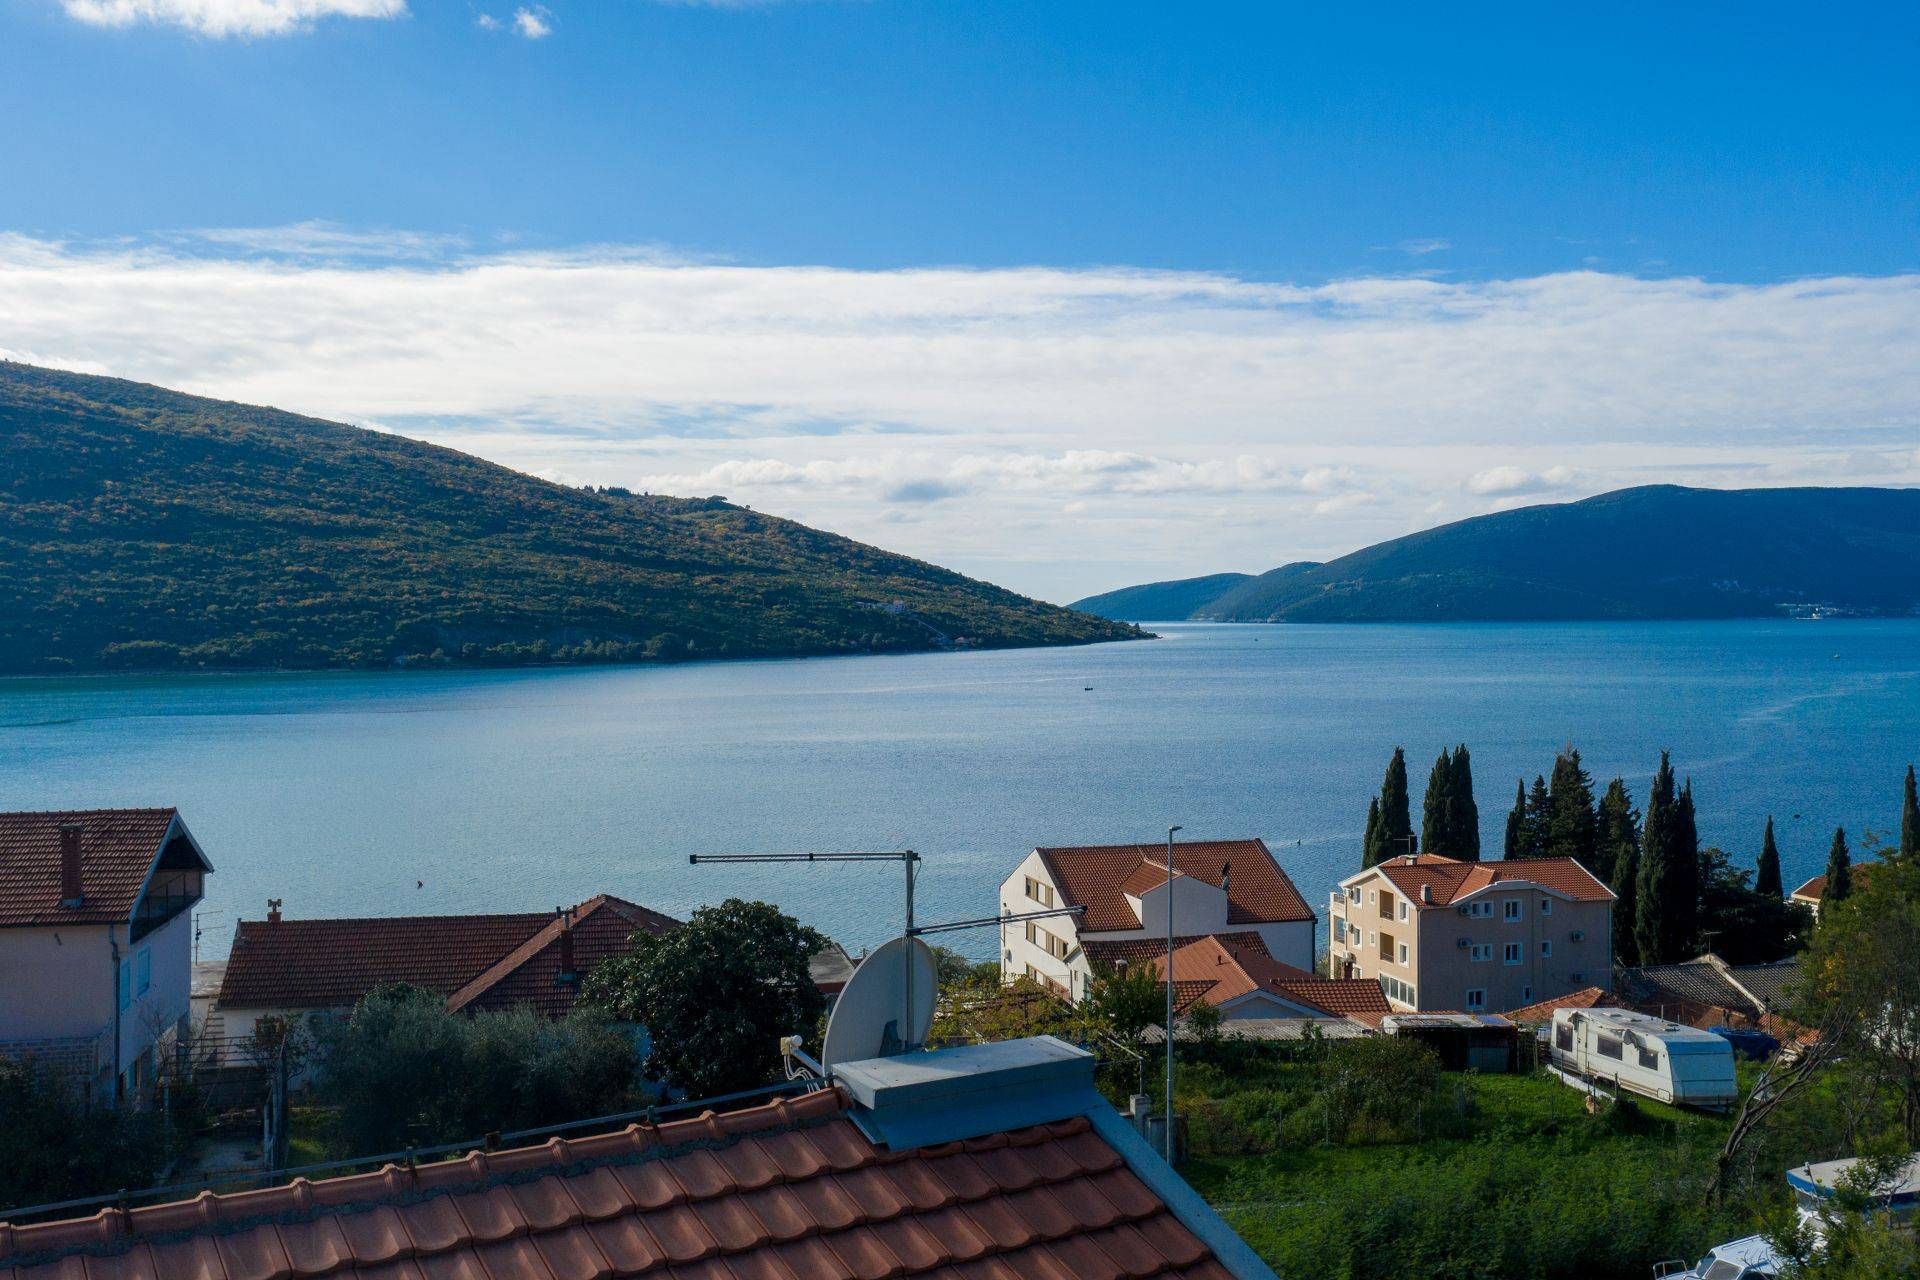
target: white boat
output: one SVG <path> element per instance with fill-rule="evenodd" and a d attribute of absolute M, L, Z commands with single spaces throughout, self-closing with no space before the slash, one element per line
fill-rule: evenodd
<path fill-rule="evenodd" d="M 1863 1162 L 1860 1158 L 1846 1158 L 1804 1165 L 1788 1170 L 1786 1177 L 1794 1195 L 1797 1212 L 1803 1224 L 1811 1229 L 1817 1239 L 1824 1234 L 1823 1212 L 1831 1205 L 1835 1192 Z M 1916 1152 L 1885 1182 L 1872 1188 L 1871 1211 L 1876 1216 L 1884 1215 L 1896 1227 L 1913 1228 L 1916 1216 L 1916 1206 L 1920 1206 L 1920 1152 Z"/>
<path fill-rule="evenodd" d="M 1676 1105 L 1721 1109 L 1739 1099 L 1732 1046 L 1726 1039 L 1712 1033 L 1645 1014 L 1617 1008 L 1559 1009 L 1554 1013 L 1549 1050 L 1552 1064 L 1569 1074 Z"/>
<path fill-rule="evenodd" d="M 1760 1277 L 1778 1277 L 1784 1268 L 1785 1262 L 1764 1235 L 1755 1235 L 1716 1246 L 1690 1268 L 1684 1261 L 1676 1260 L 1655 1265 L 1654 1280 L 1753 1280 Z"/>

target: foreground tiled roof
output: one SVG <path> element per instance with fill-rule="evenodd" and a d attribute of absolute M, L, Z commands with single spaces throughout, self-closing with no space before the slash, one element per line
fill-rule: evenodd
<path fill-rule="evenodd" d="M 1257 952 L 1225 945 L 1218 937 L 1203 937 L 1174 952 L 1175 1011 L 1183 1011 L 1201 998 L 1216 1006 L 1257 991 L 1319 1011 L 1330 1017 L 1352 1017 L 1365 1022 L 1392 1012 L 1378 983 L 1370 979 L 1335 979 L 1322 977 L 1272 959 L 1264 950 Z M 1163 954 L 1155 960 L 1155 969 L 1164 979 L 1167 963 Z"/>
<path fill-rule="evenodd" d="M 1445 905 L 1494 886 L 1516 882 L 1530 882 L 1562 894 L 1575 901 L 1611 901 L 1616 895 L 1576 859 L 1565 857 L 1510 859 L 1478 862 L 1457 860 L 1430 853 L 1390 858 L 1375 868 L 1414 903 L 1422 904 L 1421 889 L 1431 889 L 1431 905 Z"/>
<path fill-rule="evenodd" d="M 1562 1009 L 1581 1009 L 1599 1007 L 1609 999 L 1608 993 L 1597 985 L 1554 998 L 1507 1011 L 1503 1016 L 1514 1023 L 1537 1023 L 1550 1020 L 1556 1011 Z"/>
<path fill-rule="evenodd" d="M 22 812 L 0 813 L 0 926 L 112 923 L 128 920 L 177 813 L 173 808 Z M 61 826 L 74 823 L 81 828 L 81 879 L 85 899 L 77 909 L 61 907 Z"/>
<path fill-rule="evenodd" d="M 448 997 L 449 1010 L 499 1010 L 527 1004 L 547 1016 L 562 1017 L 572 1008 L 581 984 L 561 981 L 561 935 L 565 926 L 558 916 L 550 916 L 544 927 Z M 572 910 L 573 973 L 583 976 L 602 960 L 629 952 L 629 939 L 638 932 L 660 935 L 680 923 L 672 918 L 612 895 L 599 895 Z"/>
<path fill-rule="evenodd" d="M 1167 871 L 1165 845 L 1045 847 L 1037 849 L 1066 905 L 1087 907 L 1078 924 L 1081 933 L 1138 929 L 1141 923 L 1126 900 L 1126 888 L 1152 888 L 1155 868 L 1163 881 Z M 1311 920 L 1314 915 L 1261 839 L 1199 841 L 1174 845 L 1174 871 L 1218 886 L 1223 865 L 1232 863 L 1228 898 L 1228 924 L 1243 925 Z"/>
<path fill-rule="evenodd" d="M 134 1209 L 110 1209 L 80 1220 L 0 1228 L 0 1274 L 15 1280 L 312 1280 L 334 1276 L 380 1277 L 384 1280 L 600 1280 L 617 1275 L 676 1280 L 847 1280 L 924 1275 L 949 1280 L 1120 1280 L 1121 1276 L 1231 1280 L 1230 1274 L 1083 1118 L 898 1153 L 876 1148 L 846 1116 L 844 1095 L 824 1091 L 746 1111 L 515 1150 L 411 1169 L 390 1165 L 376 1173 Z"/>
<path fill-rule="evenodd" d="M 1091 963 L 1098 967 L 1111 967 L 1138 962 L 1151 962 L 1166 955 L 1167 945 L 1165 939 L 1126 939 L 1112 940 L 1091 939 L 1081 942 L 1082 949 Z M 1184 935 L 1174 938 L 1175 949 L 1210 936 L 1239 950 L 1249 950 L 1261 955 L 1270 954 L 1265 942 L 1256 931 L 1236 931 L 1215 935 Z"/>

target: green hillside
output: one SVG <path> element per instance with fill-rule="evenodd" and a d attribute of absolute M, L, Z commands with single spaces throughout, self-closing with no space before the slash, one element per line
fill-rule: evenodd
<path fill-rule="evenodd" d="M 1252 575 L 1232 572 L 1132 586 L 1085 598 L 1071 607 L 1105 618 L 1139 622 L 1186 619 L 1233 587 L 1251 580 Z"/>
<path fill-rule="evenodd" d="M 1775 616 L 1818 609 L 1870 617 L 1920 612 L 1920 490 L 1857 488 L 1717 490 L 1647 485 L 1574 502 L 1538 505 L 1464 520 L 1369 547 L 1323 564 L 1294 564 L 1230 585 L 1183 616 L 1208 620 L 1297 622 L 1666 619 Z"/>
<path fill-rule="evenodd" d="M 366 667 L 423 662 L 482 664 L 660 660 L 1082 643 L 1135 637 L 1137 629 L 1039 602 L 925 563 L 723 502 L 567 488 L 419 441 L 267 409 L 193 397 L 146 385 L 0 362 L 0 576 L 9 590 L 0 618 L 0 673 L 133 669 Z"/>

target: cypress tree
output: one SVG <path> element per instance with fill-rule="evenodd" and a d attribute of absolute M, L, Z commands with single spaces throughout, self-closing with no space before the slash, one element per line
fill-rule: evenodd
<path fill-rule="evenodd" d="M 1363 869 L 1372 868 L 1386 857 L 1386 846 L 1384 828 L 1381 819 L 1379 797 L 1370 799 L 1363 842 Z"/>
<path fill-rule="evenodd" d="M 1630 850 L 1637 860 L 1639 816 L 1634 808 L 1622 778 L 1615 778 L 1610 784 L 1599 805 L 1596 821 L 1595 854 L 1587 868 L 1610 887 L 1614 885 L 1616 868 Z"/>
<path fill-rule="evenodd" d="M 1826 868 L 1826 881 L 1822 894 L 1821 902 L 1823 913 L 1827 907 L 1848 897 L 1852 891 L 1851 858 L 1843 826 L 1835 831 Z"/>
<path fill-rule="evenodd" d="M 1526 824 L 1526 807 L 1527 799 L 1524 779 L 1517 779 L 1515 803 L 1507 818 L 1505 830 L 1503 858 L 1512 859 L 1524 856 Z"/>
<path fill-rule="evenodd" d="M 1648 806 L 1645 814 L 1635 892 L 1634 942 L 1640 964 L 1662 964 L 1681 958 L 1675 935 L 1675 924 L 1669 917 L 1675 870 L 1675 788 L 1668 753 L 1662 751 L 1661 762 L 1650 789 Z"/>
<path fill-rule="evenodd" d="M 1593 859 L 1596 837 L 1596 819 L 1593 806 L 1592 779 L 1582 767 L 1579 752 L 1570 746 L 1557 755 L 1553 768 L 1542 847 L 1543 855 L 1574 857 L 1589 866 Z"/>
<path fill-rule="evenodd" d="M 1674 959 L 1690 959 L 1697 953 L 1701 887 L 1700 852 L 1693 795 L 1690 778 L 1683 785 L 1674 810 L 1673 872 L 1668 909 L 1673 924 Z"/>
<path fill-rule="evenodd" d="M 1396 747 L 1384 777 L 1380 801 L 1381 816 L 1389 853 L 1394 856 L 1411 852 L 1409 838 L 1412 834 L 1408 780 L 1404 749 Z"/>
<path fill-rule="evenodd" d="M 1770 814 L 1766 822 L 1762 849 L 1758 857 L 1754 887 L 1755 892 L 1770 899 L 1781 899 L 1783 894 L 1779 853 L 1776 842 L 1773 819 Z"/>
<path fill-rule="evenodd" d="M 1637 902 L 1640 856 L 1637 839 L 1630 839 L 1618 849 L 1609 886 L 1617 896 L 1612 911 L 1612 924 L 1614 959 L 1616 964 L 1631 967 L 1641 964 L 1636 932 L 1637 918 Z"/>
<path fill-rule="evenodd" d="M 1452 855 L 1454 797 L 1452 793 L 1453 775 L 1451 753 L 1443 749 L 1432 768 L 1423 803 L 1423 816 L 1420 845 L 1427 851 Z"/>
<path fill-rule="evenodd" d="M 1451 797 L 1453 804 L 1453 822 L 1448 855 L 1461 859 L 1479 861 L 1481 852 L 1481 840 L 1478 807 L 1474 797 L 1470 756 L 1467 745 L 1462 742 L 1453 752 Z"/>
<path fill-rule="evenodd" d="M 1538 774 L 1527 797 L 1523 851 L 1521 857 L 1539 857 L 1545 854 L 1551 814 L 1549 791 L 1544 776 Z"/>
<path fill-rule="evenodd" d="M 1920 795 L 1916 789 L 1916 776 L 1914 767 L 1910 764 L 1905 776 L 1899 851 L 1902 859 L 1920 859 Z"/>

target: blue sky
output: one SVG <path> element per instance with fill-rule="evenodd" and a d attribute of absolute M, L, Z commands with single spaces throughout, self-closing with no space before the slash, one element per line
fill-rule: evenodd
<path fill-rule="evenodd" d="M 735 5 L 397 0 L 0 0 L 0 351 L 307 409 L 428 436 L 564 478 L 708 487 L 1056 597 L 1176 572 L 1266 567 L 1504 503 L 1654 478 L 1718 483 L 1920 479 L 1920 377 L 1891 367 L 1920 343 L 1920 9 L 1890 4 L 1816 13 L 1803 5 L 1378 6 L 837 2 Z M 484 339 L 395 318 L 418 307 L 493 309 L 524 374 L 475 395 Z M 266 289 L 332 323 L 266 337 L 278 321 L 210 322 Z M 1161 380 L 1101 413 L 1114 368 L 1140 369 L 1143 339 Z M 600 348 L 583 298 L 633 341 Z M 342 356 L 340 331 L 364 324 L 386 335 Z"/>

